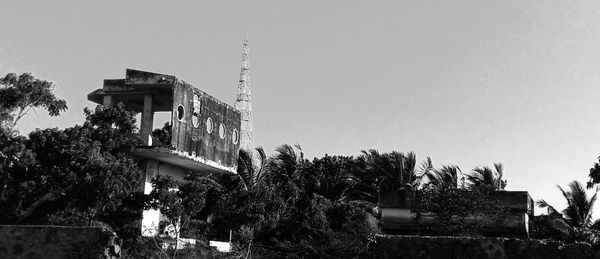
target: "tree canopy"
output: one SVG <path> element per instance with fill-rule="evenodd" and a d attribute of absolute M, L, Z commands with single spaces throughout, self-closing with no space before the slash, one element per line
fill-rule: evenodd
<path fill-rule="evenodd" d="M 54 84 L 48 81 L 37 79 L 29 73 L 24 73 L 20 75 L 14 73 L 10 73 L 0 79 L 0 119 L 5 134 L 13 134 L 18 122 L 31 111 L 40 108 L 47 110 L 50 116 L 58 116 L 63 111 L 67 109 L 66 101 L 58 98 L 53 94 Z"/>
<path fill-rule="evenodd" d="M 99 106 L 95 111 L 85 109 L 84 113 L 86 117 L 84 125 L 78 125 L 60 130 L 56 128 L 38 129 L 30 133 L 28 137 L 14 137 L 19 140 L 23 155 L 7 167 L 2 179 L 6 184 L 2 191 L 3 195 L 0 201 L 0 222 L 26 224 L 55 224 L 78 225 L 104 224 L 112 226 L 116 231 L 132 233 L 133 221 L 140 218 L 144 200 L 139 189 L 142 173 L 136 161 L 124 155 L 141 143 L 135 125 L 135 114 L 126 111 L 121 104 L 113 108 L 104 108 Z"/>

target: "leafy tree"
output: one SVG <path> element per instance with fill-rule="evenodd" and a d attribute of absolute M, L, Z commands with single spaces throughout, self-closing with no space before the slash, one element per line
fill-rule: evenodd
<path fill-rule="evenodd" d="M 192 219 L 197 228 L 205 229 L 202 233 L 198 232 L 192 235 L 216 238 L 225 238 L 231 229 L 244 232 L 241 239 L 246 243 L 254 237 L 254 230 L 270 224 L 264 222 L 277 217 L 267 217 L 275 212 L 269 210 L 274 203 L 269 202 L 274 201 L 278 202 L 281 197 L 280 193 L 273 195 L 275 190 L 273 185 L 266 181 L 266 156 L 262 148 L 257 148 L 258 160 L 254 159 L 251 153 L 245 150 L 239 150 L 237 174 L 211 174 L 203 178 L 208 189 L 206 196 L 206 206 L 197 216 Z"/>
<path fill-rule="evenodd" d="M 348 187 L 345 191 L 345 195 L 350 200 L 364 201 L 364 202 L 373 204 L 372 208 L 374 208 L 378 201 L 378 187 L 381 175 L 376 174 L 372 171 L 367 169 L 367 165 L 365 159 L 358 157 L 353 159 L 353 164 L 350 171 L 346 176 L 345 181 L 348 185 Z"/>
<path fill-rule="evenodd" d="M 214 234 L 227 233 L 231 229 L 237 242 L 253 245 L 254 249 L 261 257 L 275 257 L 279 256 L 296 257 L 321 257 L 358 254 L 360 250 L 366 247 L 368 231 L 366 221 L 370 207 L 366 207 L 359 202 L 353 202 L 351 188 L 353 183 L 349 179 L 353 171 L 360 170 L 360 163 L 351 157 L 333 157 L 315 158 L 312 163 L 304 159 L 300 148 L 284 144 L 276 150 L 275 154 L 268 158 L 262 174 L 264 178 L 251 188 L 227 188 L 215 209 L 214 221 L 210 224 Z M 243 170 L 249 170 L 250 158 L 242 154 L 239 159 Z M 241 171 L 239 179 L 251 179 L 249 171 Z M 228 177 L 220 179 L 227 185 Z M 252 183 L 252 180 L 242 181 Z"/>
<path fill-rule="evenodd" d="M 61 112 L 66 110 L 67 106 L 65 101 L 56 97 L 53 92 L 54 86 L 52 83 L 44 80 L 37 79 L 27 72 L 20 75 L 14 73 L 10 73 L 0 79 L 0 122 L 2 122 L 3 134 L 14 134 L 15 129 L 19 121 L 32 110 L 39 108 L 43 108 L 47 110 L 50 116 L 58 116 Z"/>
<path fill-rule="evenodd" d="M 161 129 L 154 129 L 152 132 L 152 136 L 153 140 L 157 143 L 153 143 L 154 146 L 170 146 L 171 144 L 172 132 L 172 126 L 170 122 L 166 122 Z"/>
<path fill-rule="evenodd" d="M 206 200 L 207 206 L 192 220 L 196 226 L 205 230 L 203 233 L 197 232 L 192 235 L 208 237 L 223 236 L 231 229 L 235 229 L 246 228 L 244 241 L 252 240 L 254 229 L 260 226 L 266 216 L 260 214 L 265 212 L 265 207 L 267 203 L 280 195 L 267 197 L 263 196 L 272 193 L 272 187 L 266 180 L 265 174 L 266 164 L 266 156 L 262 148 L 257 148 L 258 160 L 255 160 L 250 152 L 243 150 L 239 150 L 237 174 L 230 174 L 208 175 L 203 179 L 206 183 L 207 189 Z"/>
<path fill-rule="evenodd" d="M 360 200 L 363 198 L 355 191 L 353 183 L 355 183 L 354 175 L 361 169 L 355 159 L 350 156 L 330 156 L 326 154 L 323 158 L 315 158 L 308 166 L 307 171 L 314 175 L 316 182 L 316 187 L 315 192 L 323 197 L 332 201 L 343 201 Z"/>
<path fill-rule="evenodd" d="M 151 180 L 153 189 L 149 195 L 148 208 L 158 209 L 165 219 L 160 222 L 161 229 L 158 231 L 164 231 L 175 240 L 175 249 L 172 249 L 171 259 L 176 257 L 181 225 L 180 224 L 182 217 L 185 212 L 185 210 L 181 196 L 177 189 L 181 184 L 181 182 L 167 175 L 158 175 Z"/>
<path fill-rule="evenodd" d="M 503 165 L 500 163 L 495 163 L 494 166 L 495 171 L 486 166 L 482 167 L 477 167 L 473 169 L 471 173 L 467 175 L 467 179 L 471 184 L 471 186 L 492 186 L 494 190 L 500 191 L 504 190 L 508 182 L 504 179 L 502 179 L 503 175 Z"/>
<path fill-rule="evenodd" d="M 27 138 L 17 135 L 16 129 L 19 121 L 32 110 L 38 108 L 42 108 L 47 110 L 51 116 L 57 116 L 63 111 L 67 109 L 66 102 L 56 97 L 53 92 L 54 85 L 50 82 L 34 78 L 31 74 L 25 73 L 19 76 L 13 73 L 9 73 L 4 77 L 0 78 L 0 209 L 6 209 L 9 204 L 9 184 L 15 181 L 15 175 L 16 171 L 25 171 L 26 175 L 28 168 L 23 164 L 29 164 L 32 160 L 31 152 L 25 149 Z M 20 208 L 23 204 L 17 202 L 16 207 Z"/>
<path fill-rule="evenodd" d="M 222 184 L 223 188 L 214 211 L 214 234 L 219 235 L 226 233 L 231 229 L 242 235 L 243 243 L 252 240 L 262 240 L 269 238 L 269 234 L 275 228 L 287 209 L 306 193 L 309 180 L 303 168 L 309 163 L 304 159 L 300 146 L 282 145 L 276 149 L 276 154 L 266 159 L 263 149 L 257 149 L 260 165 L 254 165 L 256 161 L 248 151 L 240 150 L 238 161 L 238 175 L 224 175 L 216 179 Z"/>
<path fill-rule="evenodd" d="M 183 183 L 168 175 L 158 175 L 151 180 L 152 188 L 153 188 L 149 195 L 148 206 L 150 208 L 160 210 L 160 213 L 165 216 L 168 221 L 167 223 L 173 226 L 179 226 L 179 221 L 185 210 L 185 209 L 182 203 L 182 199 L 178 192 L 178 187 Z"/>
<path fill-rule="evenodd" d="M 589 198 L 583 185 L 577 181 L 573 181 L 568 184 L 569 189 L 565 191 L 563 188 L 557 185 L 558 188 L 567 202 L 567 207 L 562 212 L 563 217 L 572 229 L 572 239 L 576 241 L 593 241 L 596 231 L 600 229 L 600 221 L 593 222 L 592 219 L 593 208 L 597 199 L 597 192 L 595 192 L 593 196 Z M 550 215 L 559 212 L 542 198 L 535 203 L 542 208 L 548 208 Z"/>
<path fill-rule="evenodd" d="M 12 177 L 9 181 L 6 198 L 6 202 L 0 203 L 0 220 L 5 224 L 57 224 L 76 225 L 107 224 L 111 226 L 122 236 L 133 234 L 134 222 L 140 218 L 143 204 L 143 197 L 139 188 L 142 175 L 136 161 L 124 155 L 141 143 L 135 125 L 135 114 L 126 111 L 121 104 L 114 108 L 103 108 L 99 106 L 95 111 L 85 110 L 86 120 L 84 124 L 64 129 L 51 129 L 37 130 L 29 134 L 29 138 L 24 142 L 26 149 L 31 155 L 31 159 L 21 159 L 11 170 Z"/>
<path fill-rule="evenodd" d="M 189 234 L 194 235 L 199 231 L 192 228 L 198 227 L 198 216 L 202 211 L 206 204 L 207 184 L 206 177 L 196 172 L 188 172 L 182 180 L 177 180 L 167 175 L 158 175 L 151 180 L 153 189 L 150 193 L 146 204 L 146 208 L 158 209 L 164 217 L 164 221 L 160 224 L 168 231 L 168 235 L 175 238 L 175 247 L 177 247 L 179 241 L 178 237 L 182 234 L 195 239 L 198 236 L 188 236 Z M 175 258 L 178 249 L 173 249 L 172 258 Z"/>
<path fill-rule="evenodd" d="M 598 157 L 599 162 L 594 163 L 593 167 L 589 169 L 589 180 L 587 183 L 587 188 L 591 188 L 595 185 L 599 183 L 600 183 L 600 157 Z"/>
<path fill-rule="evenodd" d="M 266 239 L 259 240 L 260 247 L 265 249 L 260 250 L 260 257 L 313 258 L 355 258 L 366 250 L 370 230 L 367 223 L 367 214 L 362 204 L 349 202 L 333 202 L 315 193 L 310 199 L 300 199 L 292 206 L 288 206 L 285 213 L 281 216 L 275 227 L 263 235 Z"/>
<path fill-rule="evenodd" d="M 9 191 L 9 185 L 14 179 L 15 175 L 15 171 L 19 170 L 20 171 L 27 170 L 26 168 L 22 168 L 24 164 L 28 164 L 31 159 L 31 153 L 26 150 L 25 147 L 27 141 L 26 137 L 0 133 L 0 204 L 7 204 L 8 200 L 7 196 Z M 5 132 L 1 128 L 0 131 Z"/>
<path fill-rule="evenodd" d="M 220 197 L 218 205 L 214 208 L 215 213 L 213 223 L 214 235 L 222 237 L 231 230 L 234 230 L 236 239 L 242 243 L 259 242 L 270 239 L 272 231 L 276 228 L 289 207 L 278 186 L 268 182 L 260 183 L 260 188 L 254 188 L 247 190 L 240 189 L 225 193 Z"/>

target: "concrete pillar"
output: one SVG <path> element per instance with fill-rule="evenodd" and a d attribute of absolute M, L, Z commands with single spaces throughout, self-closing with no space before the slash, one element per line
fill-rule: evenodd
<path fill-rule="evenodd" d="M 107 107 L 108 108 L 112 108 L 114 105 L 112 95 L 105 95 L 103 98 L 103 106 Z"/>
<path fill-rule="evenodd" d="M 141 228 L 141 232 L 143 236 L 153 236 L 158 234 L 160 219 L 160 210 L 149 209 L 143 211 L 142 216 Z M 145 175 L 143 183 L 143 190 L 145 195 L 150 194 L 153 189 L 152 186 L 151 181 L 155 176 L 159 174 L 159 165 L 158 161 L 149 159 L 145 161 Z"/>
<path fill-rule="evenodd" d="M 142 112 L 141 121 L 140 133 L 144 143 L 144 145 L 151 146 L 152 144 L 151 134 L 153 129 L 153 120 L 154 114 L 152 110 L 152 95 L 147 93 L 144 97 L 144 107 Z"/>

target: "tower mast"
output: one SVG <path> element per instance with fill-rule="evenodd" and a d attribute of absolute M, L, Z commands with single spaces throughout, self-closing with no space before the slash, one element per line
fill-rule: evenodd
<path fill-rule="evenodd" d="M 241 115 L 240 140 L 240 149 L 243 149 L 247 151 L 252 151 L 254 147 L 253 128 L 253 122 L 251 104 L 251 87 L 249 71 L 250 69 L 248 57 L 249 49 L 248 39 L 246 38 L 243 43 L 242 54 L 242 60 L 240 78 L 238 85 L 238 95 L 234 107 L 240 111 Z"/>

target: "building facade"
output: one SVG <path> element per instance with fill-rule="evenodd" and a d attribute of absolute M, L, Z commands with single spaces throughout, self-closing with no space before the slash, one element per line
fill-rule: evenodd
<path fill-rule="evenodd" d="M 137 147 L 130 155 L 140 160 L 145 173 L 141 187 L 146 195 L 152 191 L 151 180 L 157 175 L 168 175 L 181 180 L 187 172 L 203 174 L 218 173 L 236 173 L 239 150 L 243 143 L 245 150 L 253 146 L 251 107 L 248 58 L 248 43 L 246 39 L 243 46 L 242 67 L 238 89 L 238 96 L 235 107 L 223 102 L 201 90 L 174 76 L 131 69 L 127 69 L 123 79 L 105 79 L 103 87 L 88 94 L 88 100 L 109 107 L 123 102 L 125 109 L 141 114 L 140 127 L 140 134 L 143 140 L 143 146 Z M 155 112 L 170 112 L 170 123 L 172 131 L 169 143 L 158 143 L 152 136 Z M 150 236 L 157 233 L 161 216 L 159 210 L 148 210 L 143 212 L 142 234 Z"/>

